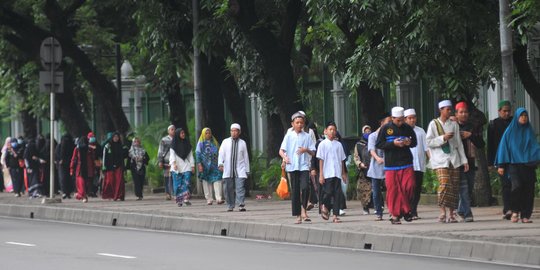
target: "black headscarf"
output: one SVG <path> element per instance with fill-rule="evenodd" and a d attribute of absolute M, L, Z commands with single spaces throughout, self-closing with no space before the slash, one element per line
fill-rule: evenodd
<path fill-rule="evenodd" d="M 192 149 L 192 147 L 189 141 L 189 140 L 180 138 L 180 134 L 183 130 L 182 128 L 178 128 L 177 130 L 176 128 L 175 134 L 172 141 L 171 148 L 173 149 L 177 156 L 179 156 L 182 160 L 186 159 Z"/>
<path fill-rule="evenodd" d="M 81 165 L 80 168 L 81 177 L 82 175 L 86 180 L 88 170 L 87 166 L 87 162 L 88 144 L 86 136 L 81 136 L 78 141 L 77 146 L 79 152 L 79 156 L 80 160 L 79 161 Z"/>

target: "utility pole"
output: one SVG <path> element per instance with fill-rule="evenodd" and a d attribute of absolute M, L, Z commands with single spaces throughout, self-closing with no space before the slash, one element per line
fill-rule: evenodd
<path fill-rule="evenodd" d="M 501 56 L 502 60 L 502 95 L 503 99 L 510 101 L 512 105 L 515 105 L 514 94 L 514 77 L 513 54 L 513 35 L 512 31 L 509 26 L 508 20 L 510 17 L 510 8 L 508 0 L 499 0 L 500 12 L 499 10 L 500 28 Z"/>
<path fill-rule="evenodd" d="M 202 81 L 201 76 L 200 53 L 198 48 L 194 45 L 193 47 L 194 51 L 193 65 L 194 87 L 194 102 L 195 134 L 191 134 L 197 139 L 197 134 L 202 131 L 202 100 L 201 85 Z M 195 38 L 198 34 L 199 10 L 199 0 L 192 0 L 193 20 L 193 35 Z M 197 181 L 197 193 L 200 194 L 202 189 L 201 181 Z"/>

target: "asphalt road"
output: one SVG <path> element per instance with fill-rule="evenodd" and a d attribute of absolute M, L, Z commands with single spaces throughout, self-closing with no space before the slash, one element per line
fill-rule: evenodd
<path fill-rule="evenodd" d="M 229 270 L 288 269 L 302 270 L 333 269 L 374 269 L 378 270 L 389 269 L 434 269 L 438 270 L 451 269 L 520 269 L 509 266 L 435 258 L 381 253 L 344 249 L 243 240 L 221 237 L 212 237 L 166 232 L 146 231 L 112 227 L 104 227 L 0 217 L 0 269 L 68 269 L 72 270 L 101 269 L 225 269 Z"/>

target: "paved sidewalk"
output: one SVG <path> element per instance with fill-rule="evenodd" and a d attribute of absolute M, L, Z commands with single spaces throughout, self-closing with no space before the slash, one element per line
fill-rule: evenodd
<path fill-rule="evenodd" d="M 395 252 L 492 261 L 540 267 L 540 213 L 537 209 L 532 217 L 534 224 L 513 223 L 502 220 L 499 207 L 474 208 L 475 223 L 442 224 L 437 222 L 438 210 L 435 206 L 419 206 L 419 213 L 422 219 L 409 223 L 405 222 L 401 225 L 393 225 L 388 221 L 374 221 L 375 215 L 362 215 L 362 209 L 358 201 L 347 202 L 349 208 L 345 216 L 341 217 L 343 223 L 337 224 L 322 220 L 315 210 L 309 211 L 312 223 L 294 224 L 295 218 L 291 216 L 290 201 L 264 200 L 248 200 L 246 204 L 247 212 L 226 212 L 226 207 L 222 205 L 206 205 L 205 200 L 199 199 L 192 200 L 193 206 L 177 207 L 173 201 L 165 201 L 163 195 L 148 195 L 141 201 L 136 201 L 134 197 L 127 197 L 126 201 L 117 202 L 92 198 L 85 204 L 72 198 L 57 204 L 41 204 L 41 200 L 15 197 L 10 194 L 0 193 L 0 215 L 73 222 L 131 227 L 209 234 L 277 241 L 324 245 Z"/>

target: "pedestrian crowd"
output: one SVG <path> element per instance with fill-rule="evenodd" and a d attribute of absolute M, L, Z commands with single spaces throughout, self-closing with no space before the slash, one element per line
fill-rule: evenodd
<path fill-rule="evenodd" d="M 376 221 L 382 221 L 385 205 L 391 224 L 401 224 L 402 220 L 409 222 L 419 219 L 418 206 L 426 168 L 430 167 L 435 172 L 438 182 L 437 196 L 440 213 L 437 219 L 440 223 L 474 222 L 471 208 L 478 151 L 486 146 L 481 125 L 476 125 L 470 117 L 468 104 L 462 101 L 454 105 L 448 99 L 438 102 L 439 116 L 430 122 L 426 131 L 417 125 L 417 116 L 414 108 L 393 107 L 391 112 L 379 116 L 379 127 L 363 126 L 360 140 L 354 145 L 353 158 L 357 173 L 357 198 L 362 202 L 363 214 L 368 215 L 373 207 Z M 101 196 L 105 200 L 123 201 L 125 197 L 125 171 L 131 171 L 136 200 L 142 200 L 147 166 L 150 158 L 138 137 L 130 135 L 124 140 L 119 132 L 110 132 L 104 142 L 98 143 L 94 133 L 74 139 L 66 133 L 58 144 L 41 135 L 34 139 L 7 138 L 2 149 L 1 162 L 3 171 L 0 189 L 12 192 L 17 198 L 26 193 L 30 199 L 49 195 L 49 160 L 51 143 L 54 143 L 55 193 L 60 193 L 63 199 L 74 198 L 86 203 L 89 197 Z M 245 183 L 250 173 L 249 155 L 246 142 L 240 138 L 241 126 L 235 123 L 230 126 L 230 136 L 219 143 L 209 127 L 203 129 L 194 148 L 187 138 L 185 130 L 172 125 L 167 128 L 167 135 L 160 140 L 157 158 L 158 164 L 162 171 L 167 201 L 173 199 L 179 207 L 191 205 L 191 180 L 196 170 L 202 185 L 207 205 L 224 204 L 229 212 L 238 207 L 239 212 L 246 212 Z M 328 121 L 321 137 L 313 123 L 308 123 L 305 112 L 299 111 L 291 115 L 291 127 L 285 134 L 279 149 L 283 169 L 289 178 L 292 214 L 296 224 L 312 222 L 307 212 L 316 207 L 321 218 L 339 224 L 346 208 L 346 189 L 348 181 L 347 163 L 349 152 L 340 135 L 336 123 Z M 489 166 L 496 168 L 502 184 L 503 218 L 514 222 L 531 223 L 536 179 L 535 169 L 540 161 L 540 148 L 526 110 L 519 107 L 512 118 L 510 102 L 503 100 L 498 105 L 499 117 L 489 122 L 487 136 L 487 155 Z"/>

